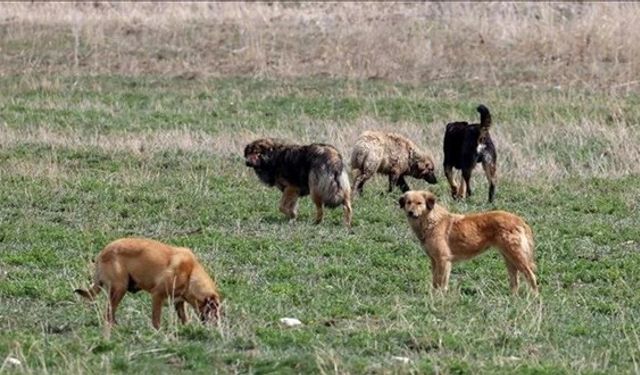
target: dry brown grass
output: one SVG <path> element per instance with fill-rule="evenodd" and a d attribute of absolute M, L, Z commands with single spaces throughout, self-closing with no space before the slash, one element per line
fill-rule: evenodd
<path fill-rule="evenodd" d="M 576 118 L 558 123 L 550 116 L 517 122 L 493 132 L 500 154 L 500 173 L 515 178 L 583 176 L 619 176 L 640 171 L 639 139 L 628 116 L 620 115 L 625 107 L 617 104 L 622 94 L 636 90 L 640 81 L 640 23 L 640 5 L 629 3 L 542 3 L 402 3 L 193 3 L 0 3 L 0 75 L 20 75 L 26 88 L 60 90 L 60 77 L 67 75 L 107 74 L 180 76 L 187 78 L 215 76 L 299 77 L 322 76 L 417 82 L 471 82 L 508 87 L 523 84 L 533 89 L 561 86 L 559 92 L 573 86 L 607 90 L 613 125 L 605 125 L 605 118 L 591 117 L 576 108 Z M 103 135 L 54 130 L 42 123 L 26 129 L 0 125 L 0 147 L 36 142 L 65 148 L 97 148 L 109 152 L 153 152 L 157 150 L 185 150 L 225 156 L 239 155 L 245 143 L 259 136 L 279 136 L 302 142 L 322 141 L 334 144 L 345 154 L 350 153 L 350 145 L 360 132 L 370 128 L 398 131 L 414 139 L 439 159 L 444 122 L 463 118 L 456 112 L 445 118 L 434 119 L 434 123 L 382 123 L 365 115 L 345 125 L 300 117 L 301 128 L 295 133 L 282 130 L 227 132 L 211 135 L 205 131 L 182 129 Z M 36 169 L 47 175 L 60 173 L 54 164 L 42 162 Z M 13 165 L 16 173 L 29 170 L 29 165 Z M 590 105 L 590 101 L 576 100 L 578 106 Z M 51 109 L 67 108 L 54 101 Z M 100 111 L 106 104 L 89 103 Z M 533 106 L 546 106 L 548 97 Z M 507 110 L 509 99 L 501 109 Z M 41 108 L 49 103 L 37 102 Z"/>
<path fill-rule="evenodd" d="M 153 4 L 115 3 L 1 3 L 0 8 L 0 70 L 2 74 L 47 73 L 183 75 L 187 77 L 238 75 L 289 77 L 318 75 L 420 82 L 439 80 L 474 80 L 496 85 L 508 83 L 630 89 L 638 88 L 640 68 L 640 5 L 632 3 L 543 4 L 531 3 L 345 3 L 175 3 Z"/>
<path fill-rule="evenodd" d="M 437 165 L 441 166 L 442 124 L 386 123 L 367 117 L 361 117 L 347 126 L 332 121 L 314 122 L 313 126 L 302 126 L 300 131 L 266 129 L 254 132 L 246 130 L 221 132 L 215 135 L 199 130 L 180 129 L 158 130 L 135 133 L 111 134 L 107 136 L 69 131 L 55 130 L 45 126 L 20 129 L 0 126 L 0 148 L 6 148 L 27 144 L 39 144 L 52 146 L 54 155 L 56 148 L 83 150 L 100 150 L 107 153 L 124 152 L 141 156 L 178 150 L 228 158 L 231 164 L 240 161 L 245 145 L 256 138 L 266 136 L 279 137 L 302 143 L 325 142 L 335 145 L 348 160 L 353 142 L 362 131 L 373 129 L 398 132 L 418 141 L 419 146 L 433 155 Z M 638 134 L 633 128 L 622 123 L 617 123 L 604 127 L 599 123 L 583 119 L 578 122 L 563 125 L 532 123 L 525 122 L 514 124 L 508 130 L 496 128 L 492 133 L 499 152 L 499 175 L 507 176 L 510 180 L 551 181 L 568 177 L 621 177 L 630 174 L 640 174 L 640 149 L 636 146 L 640 141 Z M 35 160 L 6 165 L 5 173 L 51 177 L 66 173 L 56 160 Z M 309 120 L 302 119 L 300 124 L 310 124 Z"/>

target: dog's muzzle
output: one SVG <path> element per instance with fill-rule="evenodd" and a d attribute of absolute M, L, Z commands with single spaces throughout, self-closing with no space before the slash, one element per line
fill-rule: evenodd
<path fill-rule="evenodd" d="M 245 161 L 245 165 L 251 167 L 256 167 L 259 165 L 260 159 L 259 155 L 257 154 L 250 154 L 246 156 Z"/>
<path fill-rule="evenodd" d="M 412 211 L 408 211 L 407 214 L 408 217 L 414 219 L 416 219 L 420 216 Z"/>
<path fill-rule="evenodd" d="M 437 184 L 437 179 L 434 173 L 429 173 L 423 178 L 430 184 Z"/>

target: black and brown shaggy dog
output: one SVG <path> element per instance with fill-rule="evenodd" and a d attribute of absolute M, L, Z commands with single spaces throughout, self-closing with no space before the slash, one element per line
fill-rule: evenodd
<path fill-rule="evenodd" d="M 495 192 L 497 155 L 495 147 L 491 139 L 489 131 L 491 126 L 491 116 L 488 108 L 483 105 L 478 105 L 477 110 L 480 114 L 480 123 L 472 124 L 465 122 L 454 122 L 447 124 L 444 139 L 444 159 L 443 168 L 451 189 L 452 198 L 464 198 L 472 194 L 470 183 L 471 174 L 477 163 L 481 163 L 489 183 L 488 201 L 493 203 Z M 453 177 L 453 168 L 461 170 L 463 179 L 459 187 Z"/>
<path fill-rule="evenodd" d="M 244 153 L 246 165 L 253 168 L 255 172 L 262 182 L 269 186 L 275 186 L 283 192 L 280 204 L 280 209 L 289 219 L 295 219 L 297 215 L 298 198 L 303 196 L 310 195 L 316 207 L 316 223 L 320 223 L 323 218 L 323 206 L 333 208 L 343 204 L 344 210 L 344 223 L 350 229 L 352 216 L 350 183 L 342 157 L 335 147 L 324 144 L 297 145 L 288 143 L 282 140 L 270 138 L 256 140 L 245 147 Z"/>
<path fill-rule="evenodd" d="M 489 248 L 494 247 L 500 252 L 506 263 L 511 291 L 516 294 L 519 284 L 518 277 L 520 273 L 524 276 L 534 293 L 538 292 L 535 270 L 533 233 L 528 224 L 520 217 L 504 211 L 495 211 L 464 215 L 447 212 L 446 208 L 437 204 L 435 195 L 427 191 L 408 191 L 399 198 L 400 208 L 405 212 L 411 227 L 421 243 L 431 262 L 432 268 L 432 284 L 434 288 L 447 289 L 453 262 L 468 260 L 480 254 Z"/>
<path fill-rule="evenodd" d="M 355 144 L 351 157 L 351 164 L 354 181 L 354 190 L 361 194 L 365 183 L 376 173 L 388 175 L 389 183 L 388 192 L 392 191 L 394 186 L 398 186 L 403 192 L 410 190 L 410 188 L 405 180 L 405 176 L 411 176 L 419 179 L 423 179 L 432 184 L 438 183 L 434 173 L 434 163 L 432 158 L 423 152 L 409 139 L 399 134 L 375 131 L 365 131 L 359 137 Z"/>

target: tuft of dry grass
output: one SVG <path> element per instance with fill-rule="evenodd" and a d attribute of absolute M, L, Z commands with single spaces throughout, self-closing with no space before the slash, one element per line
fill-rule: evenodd
<path fill-rule="evenodd" d="M 640 82 L 639 3 L 260 3 L 95 3 L 0 3 L 0 74 L 48 73 L 53 74 L 160 74 L 190 79 L 206 76 L 245 75 L 263 77 L 327 76 L 417 82 L 448 80 L 478 81 L 490 85 L 516 84 L 602 88 L 626 91 L 636 89 Z"/>

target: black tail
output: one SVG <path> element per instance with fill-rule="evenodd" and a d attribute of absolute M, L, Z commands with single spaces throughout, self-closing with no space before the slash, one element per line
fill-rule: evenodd
<path fill-rule="evenodd" d="M 490 127 L 492 122 L 491 117 L 491 115 L 488 108 L 482 104 L 477 107 L 477 110 L 480 114 L 480 124 L 481 128 L 488 128 Z"/>
<path fill-rule="evenodd" d="M 101 286 L 97 283 L 95 283 L 91 288 L 87 290 L 79 289 L 75 289 L 74 292 L 91 301 L 94 300 L 95 296 L 101 291 Z"/>

